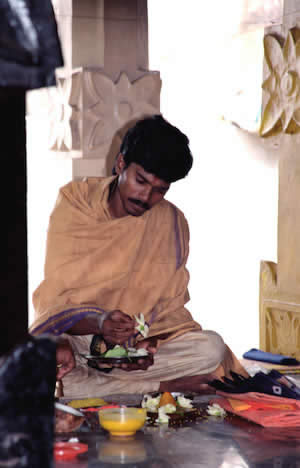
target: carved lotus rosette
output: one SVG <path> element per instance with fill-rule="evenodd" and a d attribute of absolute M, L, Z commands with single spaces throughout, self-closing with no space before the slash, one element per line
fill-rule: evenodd
<path fill-rule="evenodd" d="M 50 141 L 50 150 L 75 153 L 75 157 L 82 157 L 97 158 L 106 156 L 112 143 L 113 138 L 121 138 L 118 134 L 131 122 L 143 116 L 159 113 L 161 82 L 159 72 L 149 72 L 137 80 L 130 82 L 126 74 L 122 73 L 117 82 L 114 82 L 101 71 L 92 69 L 82 69 L 74 71 L 71 75 L 58 77 L 57 88 L 52 103 Z"/>
<path fill-rule="evenodd" d="M 263 105 L 260 132 L 261 136 L 271 136 L 280 132 L 293 134 L 300 132 L 300 39 L 294 39 L 299 37 L 299 30 L 291 30 L 289 31 L 282 47 L 278 39 L 272 35 L 267 35 L 264 40 L 264 49 L 265 53 L 264 66 L 264 81 L 262 85 L 263 91 Z"/>

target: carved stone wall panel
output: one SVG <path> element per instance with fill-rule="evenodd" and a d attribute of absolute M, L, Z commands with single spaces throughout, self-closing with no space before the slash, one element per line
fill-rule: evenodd
<path fill-rule="evenodd" d="M 282 293 L 278 287 L 277 280 L 277 265 L 272 262 L 261 262 L 260 281 L 260 349 L 278 354 L 282 354 L 300 358 L 300 296 Z"/>
<path fill-rule="evenodd" d="M 263 98 L 262 115 L 260 131 L 261 136 L 272 136 L 281 132 L 291 134 L 300 133 L 300 29 L 295 28 L 286 31 L 282 28 L 282 36 L 270 34 L 266 35 L 264 39 L 264 48 L 265 52 L 264 69 L 263 73 L 264 79 L 262 86 L 263 90 Z"/>
<path fill-rule="evenodd" d="M 117 139 L 119 145 L 124 132 L 133 121 L 144 116 L 160 112 L 160 100 L 161 80 L 158 72 L 150 72 L 135 81 L 130 81 L 126 73 L 122 73 L 115 83 L 101 71 L 87 68 L 75 70 L 71 75 L 63 76 L 63 72 L 59 75 L 57 90 L 53 103 L 53 111 L 51 117 L 50 148 L 55 151 L 70 152 L 70 157 L 95 158 L 105 158 L 109 156 L 110 148 L 115 146 L 113 140 Z"/>
<path fill-rule="evenodd" d="M 266 303 L 265 306 L 266 332 L 266 348 L 274 353 L 287 355 L 299 358 L 300 356 L 300 303 L 297 310 L 290 311 L 290 304 L 278 304 L 278 308 Z"/>

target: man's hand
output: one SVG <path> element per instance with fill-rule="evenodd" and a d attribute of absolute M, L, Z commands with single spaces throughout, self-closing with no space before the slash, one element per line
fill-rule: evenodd
<path fill-rule="evenodd" d="M 115 310 L 110 312 L 107 318 L 103 322 L 101 332 L 104 339 L 107 343 L 114 344 L 121 344 L 127 341 L 134 333 L 135 321 L 128 315 L 119 310 Z"/>
<path fill-rule="evenodd" d="M 75 359 L 74 355 L 73 350 L 70 344 L 67 339 L 59 338 L 57 344 L 56 350 L 57 372 L 57 380 L 61 379 L 75 367 Z"/>
<path fill-rule="evenodd" d="M 150 353 L 155 354 L 157 350 L 157 338 L 153 337 L 150 337 L 138 342 L 136 345 L 136 349 L 140 349 L 141 348 L 145 349 Z"/>

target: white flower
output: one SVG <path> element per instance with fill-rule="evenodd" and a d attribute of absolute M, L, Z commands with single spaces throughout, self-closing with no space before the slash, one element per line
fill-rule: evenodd
<path fill-rule="evenodd" d="M 137 322 L 137 326 L 135 328 L 145 339 L 148 335 L 149 331 L 149 327 L 145 321 L 145 318 L 142 312 L 140 315 L 140 317 L 135 316 L 136 322 Z"/>
<path fill-rule="evenodd" d="M 160 394 L 158 397 L 154 398 L 150 395 L 148 394 L 145 394 L 142 403 L 142 407 L 145 408 L 151 412 L 157 412 L 158 407 L 160 399 Z"/>
<path fill-rule="evenodd" d="M 69 439 L 68 442 L 71 443 L 79 443 L 79 439 L 77 437 L 73 437 Z"/>
<path fill-rule="evenodd" d="M 128 348 L 128 357 L 136 357 L 147 356 L 149 354 L 147 350 L 143 348 L 136 349 L 134 348 Z"/>
<path fill-rule="evenodd" d="M 213 405 L 209 405 L 207 408 L 207 413 L 212 416 L 225 417 L 226 415 L 226 411 L 219 405 L 215 403 Z"/>
<path fill-rule="evenodd" d="M 166 414 L 165 410 L 165 406 L 169 406 L 167 405 L 163 406 L 158 409 L 158 419 L 155 421 L 162 424 L 168 424 L 169 420 L 170 417 Z"/>
<path fill-rule="evenodd" d="M 192 401 L 190 399 L 186 398 L 183 396 L 178 396 L 177 399 L 177 401 L 180 407 L 185 408 L 193 408 Z"/>
<path fill-rule="evenodd" d="M 164 412 L 164 413 L 168 414 L 176 412 L 176 406 L 172 404 L 166 404 L 159 408 L 160 409 L 162 408 Z"/>

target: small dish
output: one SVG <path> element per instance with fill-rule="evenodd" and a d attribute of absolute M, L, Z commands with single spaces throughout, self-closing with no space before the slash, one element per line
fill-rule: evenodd
<path fill-rule="evenodd" d="M 76 459 L 77 455 L 84 453 L 88 451 L 88 445 L 86 444 L 81 443 L 77 442 L 55 442 L 53 447 L 54 451 L 54 459 L 57 461 L 67 461 Z"/>
<path fill-rule="evenodd" d="M 62 404 L 63 403 L 55 402 L 54 407 L 58 410 L 66 412 L 75 416 L 82 417 L 84 417 L 84 414 L 78 410 L 70 406 Z"/>
<path fill-rule="evenodd" d="M 62 404 L 55 401 L 55 432 L 70 432 L 79 429 L 83 422 L 85 418 L 83 413 L 67 405 Z"/>
<path fill-rule="evenodd" d="M 113 436 L 131 436 L 135 434 L 145 423 L 147 415 L 147 411 L 143 408 L 122 407 L 120 408 L 111 408 L 107 409 L 99 410 L 99 417 L 100 425 L 105 429 Z"/>

